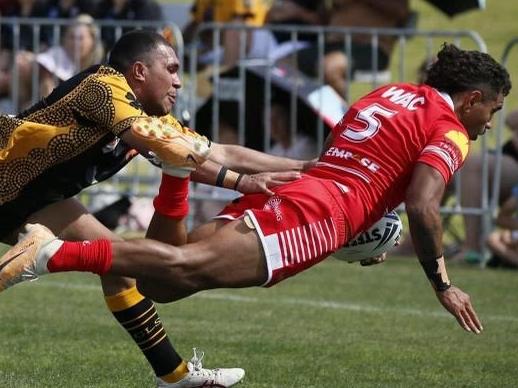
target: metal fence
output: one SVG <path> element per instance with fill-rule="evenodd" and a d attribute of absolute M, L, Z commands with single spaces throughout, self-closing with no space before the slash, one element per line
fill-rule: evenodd
<path fill-rule="evenodd" d="M 160 31 L 167 31 L 175 45 L 180 61 L 187 60 L 175 114 L 194 128 L 218 141 L 223 119 L 228 120 L 235 131 L 235 142 L 266 151 L 272 151 L 272 114 L 276 113 L 274 104 L 282 94 L 281 104 L 288 116 L 286 121 L 291 137 L 295 136 L 305 127 L 306 133 L 314 142 L 315 150 L 320 148 L 328 131 L 347 109 L 347 103 L 325 84 L 323 70 L 320 65 L 313 76 L 304 75 L 298 67 L 298 49 L 285 56 L 276 56 L 268 48 L 258 55 L 250 55 L 246 45 L 252 35 L 282 33 L 289 37 L 287 41 L 292 47 L 305 46 L 308 36 L 315 46 L 316 64 L 324 57 L 326 36 L 333 34 L 341 38 L 343 51 L 349 58 L 352 54 L 352 43 L 356 36 L 367 36 L 371 47 L 371 68 L 354 73 L 348 68 L 346 95 L 362 94 L 387 81 L 416 81 L 415 69 L 409 65 L 408 56 L 418 56 L 424 60 L 431 57 L 443 41 L 450 41 L 460 46 L 486 51 L 486 45 L 477 33 L 470 31 L 424 31 L 412 29 L 340 28 L 332 27 L 268 26 L 261 28 L 232 24 L 203 24 L 188 46 L 184 45 L 181 32 L 174 24 L 158 22 L 132 22 L 96 21 L 95 25 L 99 30 L 110 29 L 115 40 L 127 29 L 150 28 Z M 121 173 L 109 180 L 89 189 L 81 196 L 88 205 L 95 196 L 124 192 L 130 196 L 154 196 L 160 177 L 160 172 L 145 161 L 136 159 Z M 10 31 L 12 55 L 15 59 L 23 50 L 21 36 L 29 31 L 32 53 L 42 51 L 44 35 L 47 45 L 56 46 L 60 44 L 63 30 L 74 24 L 74 20 L 64 20 L 1 18 L 0 23 L 3 43 L 6 31 Z M 485 238 L 491 226 L 491 218 L 496 206 L 494 196 L 490 198 L 488 179 L 489 173 L 487 166 L 482 170 L 481 205 L 475 208 L 464 208 L 459 204 L 462 174 L 456 176 L 453 199 L 441 209 L 444 214 L 470 214 L 483 217 Z M 234 43 L 238 53 L 234 68 L 223 72 L 221 60 L 221 37 L 230 30 L 237 31 L 237 39 Z M 379 69 L 377 49 L 383 37 L 392 37 L 395 42 L 390 65 L 385 69 Z M 12 79 L 8 97 L 16 113 L 22 85 L 25 81 L 17 66 L 11 66 Z M 35 60 L 31 65 L 31 84 L 30 103 L 40 98 L 38 86 L 41 74 L 39 66 Z M 212 200 L 219 201 L 229 199 L 228 194 L 220 195 L 195 189 L 191 197 L 195 201 Z M 489 146 L 496 141 L 485 137 L 481 141 L 481 153 L 486 156 Z M 501 120 L 494 133 L 499 142 L 503 125 Z M 212 52 L 212 58 L 201 51 L 205 49 Z M 201 84 L 205 85 L 208 92 L 201 93 Z M 494 193 L 498 193 L 498 182 L 495 182 Z M 205 73 L 199 72 L 205 66 Z"/>
<path fill-rule="evenodd" d="M 48 49 L 63 46 L 67 29 L 86 23 L 72 19 L 0 18 L 0 48 L 4 57 L 2 71 L 10 73 L 10 85 L 3 90 L 2 113 L 16 114 L 42 98 L 41 82 L 45 72 L 39 58 L 43 58 Z M 150 197 L 154 195 L 161 176 L 160 171 L 142 158 L 138 157 L 119 174 L 107 181 L 91 187 L 82 194 L 81 198 L 86 205 L 92 208 L 96 206 L 94 202 L 100 197 L 112 198 L 122 193 L 126 194 Z M 140 28 L 151 29 L 164 34 L 174 46 L 181 61 L 184 56 L 183 34 L 175 24 L 164 22 L 134 21 L 104 21 L 100 20 L 91 25 L 95 47 L 100 48 L 104 53 L 95 63 L 104 61 L 111 44 L 119 38 L 126 31 Z M 82 70 L 80 62 L 81 36 L 77 36 L 72 57 L 76 71 Z M 176 108 L 175 114 L 180 115 L 183 108 L 180 103 Z M 180 66 L 180 76 L 183 77 L 183 66 Z M 54 73 L 55 82 L 59 81 Z"/>
<path fill-rule="evenodd" d="M 270 152 L 272 136 L 271 120 L 272 110 L 272 97 L 279 85 L 275 80 L 275 71 L 287 65 L 291 70 L 286 77 L 285 87 L 290 95 L 287 104 L 290 114 L 289 123 L 291 135 L 295 134 L 302 126 L 299 120 L 301 81 L 317 86 L 311 88 L 317 95 L 316 104 L 311 108 L 319 113 L 311 134 L 319 149 L 326 135 L 326 123 L 332 122 L 326 113 L 327 103 L 323 69 L 320 65 L 312 78 L 299 72 L 297 56 L 300 51 L 294 51 L 290 57 L 278 58 L 266 49 L 261 55 L 247 53 L 247 44 L 253 35 L 264 31 L 285 33 L 293 46 L 300 42 L 300 37 L 311 37 L 317 53 L 316 62 L 320 64 L 325 52 L 326 35 L 332 34 L 340 36 L 343 43 L 342 50 L 349 58 L 352 54 L 352 43 L 356 36 L 367 36 L 371 46 L 371 68 L 353 74 L 351 67 L 347 68 L 347 96 L 363 94 L 385 82 L 416 82 L 416 68 L 410 68 L 408 58 L 418 56 L 424 62 L 432 57 L 444 41 L 452 42 L 461 47 L 487 52 L 486 44 L 475 31 L 456 31 L 401 29 L 354 28 L 284 26 L 267 26 L 260 28 L 236 24 L 202 24 L 195 39 L 186 49 L 190 61 L 189 108 L 193 127 L 217 139 L 222 116 L 232 114 L 239 143 Z M 457 174 L 453 183 L 452 194 L 440 209 L 447 219 L 454 214 L 471 215 L 482 218 L 482 239 L 487 236 L 491 228 L 494 204 L 489 185 L 489 177 L 496 172 L 490 171 L 486 162 L 490 144 L 495 144 L 501 136 L 502 124 L 478 142 L 484 163 L 481 173 L 481 186 L 471 190 L 480 190 L 481 202 L 478 207 L 463 207 L 460 202 L 462 178 L 462 172 Z M 225 32 L 231 30 L 237 31 L 238 39 L 233 43 L 239 53 L 233 72 L 222 72 L 221 59 L 216 53 L 221 52 L 220 43 Z M 378 50 L 380 39 L 388 36 L 395 40 L 390 65 L 385 69 L 378 69 Z M 195 77 L 201 65 L 209 67 L 208 76 L 211 80 L 212 91 L 208 100 L 200 99 Z M 258 72 L 263 75 L 264 81 L 259 87 L 251 88 L 248 79 Z M 263 122 L 259 129 L 262 136 L 259 141 L 248 142 L 252 136 L 258 137 L 249 127 L 258 122 Z M 206 61 L 200 64 L 201 51 L 208 48 L 214 54 Z M 258 104 L 257 97 L 259 93 L 261 110 L 253 110 L 254 117 L 250 117 L 250 104 Z M 229 110 L 221 107 L 229 100 L 234 101 L 233 109 Z M 198 125 L 197 119 L 203 121 L 203 125 Z M 201 109 L 204 115 L 196 114 Z M 207 34 L 210 38 L 207 44 Z"/>

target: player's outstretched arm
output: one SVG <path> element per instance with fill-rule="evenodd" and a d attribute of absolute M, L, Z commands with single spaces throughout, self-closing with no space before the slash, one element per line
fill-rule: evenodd
<path fill-rule="evenodd" d="M 211 152 L 209 159 L 236 171 L 243 173 L 276 172 L 283 171 L 296 170 L 301 171 L 306 169 L 311 166 L 311 161 L 298 160 L 271 155 L 244 147 L 238 145 L 222 144 L 212 143 Z"/>
<path fill-rule="evenodd" d="M 467 331 L 479 334 L 483 328 L 473 307 L 469 295 L 456 287 L 452 286 L 448 277 L 443 256 L 442 235 L 442 222 L 439 210 L 441 201 L 445 188 L 445 183 L 441 174 L 435 169 L 425 164 L 417 163 L 411 182 L 407 191 L 405 203 L 409 221 L 410 232 L 418 258 L 440 302 L 457 320 L 460 326 Z"/>
<path fill-rule="evenodd" d="M 300 172 L 294 170 L 277 172 L 264 172 L 252 174 L 239 173 L 220 164 L 208 160 L 199 167 L 192 173 L 191 178 L 194 181 L 235 190 L 244 193 L 255 193 L 262 192 L 270 195 L 273 194 L 270 188 L 295 180 L 300 178 Z"/>

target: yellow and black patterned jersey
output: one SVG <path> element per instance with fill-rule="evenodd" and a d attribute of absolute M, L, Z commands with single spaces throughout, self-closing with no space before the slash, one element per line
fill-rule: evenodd
<path fill-rule="evenodd" d="M 135 119 L 146 115 L 122 74 L 109 67 L 98 65 L 86 70 L 60 85 L 47 97 L 16 117 L 0 115 L 0 237 L 23 223 L 27 216 L 47 205 L 75 195 L 84 188 L 113 175 L 129 162 L 137 153 L 117 138 L 121 133 L 130 127 Z"/>

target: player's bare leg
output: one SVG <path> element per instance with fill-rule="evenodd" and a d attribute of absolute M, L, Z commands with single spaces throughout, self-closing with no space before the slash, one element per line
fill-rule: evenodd
<path fill-rule="evenodd" d="M 167 281 L 150 280 L 139 278 L 137 282 L 137 286 L 139 290 L 143 294 L 157 302 L 162 303 L 166 303 L 175 300 L 181 299 L 194 293 L 190 290 L 182 290 L 170 287 L 169 282 Z M 189 233 L 188 238 L 188 243 L 193 243 L 201 241 L 209 237 L 228 223 L 228 221 L 218 220 L 214 220 L 199 226 Z M 157 219 L 158 222 L 156 228 L 162 231 L 171 229 L 170 223 L 173 222 L 170 218 L 162 218 Z"/>
<path fill-rule="evenodd" d="M 213 226 L 220 226 L 215 233 L 194 243 L 181 247 L 175 247 L 149 240 L 137 240 L 127 241 L 123 244 L 113 243 L 113 260 L 110 272 L 116 274 L 128 274 L 139 278 L 138 283 L 142 280 L 144 285 L 141 290 L 162 302 L 177 300 L 202 290 L 217 288 L 238 288 L 254 286 L 259 286 L 265 283 L 268 275 L 267 267 L 258 235 L 242 221 L 234 221 L 224 224 L 220 221 Z M 159 287 L 145 287 L 151 280 L 159 283 Z"/>

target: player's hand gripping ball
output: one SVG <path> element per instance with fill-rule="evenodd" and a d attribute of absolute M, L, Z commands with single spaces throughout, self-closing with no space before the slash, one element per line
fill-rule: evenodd
<path fill-rule="evenodd" d="M 384 216 L 367 230 L 359 234 L 332 255 L 337 259 L 349 262 L 355 262 L 379 256 L 388 251 L 398 243 L 402 232 L 402 222 L 398 215 L 395 211 L 391 211 Z"/>

